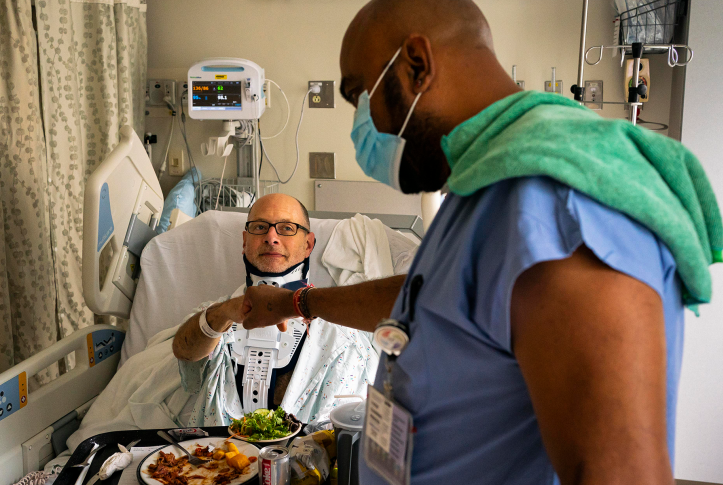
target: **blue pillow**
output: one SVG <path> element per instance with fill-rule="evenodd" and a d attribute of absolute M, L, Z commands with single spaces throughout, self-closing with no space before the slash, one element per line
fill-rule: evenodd
<path fill-rule="evenodd" d="M 165 200 L 161 217 L 156 232 L 160 234 L 167 231 L 170 224 L 170 216 L 172 211 L 177 208 L 190 217 L 195 217 L 197 214 L 197 209 L 194 198 L 195 197 L 194 180 L 197 183 L 201 181 L 201 172 L 194 167 L 190 169 L 169 193 Z"/>

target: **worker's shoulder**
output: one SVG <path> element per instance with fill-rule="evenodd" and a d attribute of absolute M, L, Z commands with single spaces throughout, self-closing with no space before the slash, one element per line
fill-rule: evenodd
<path fill-rule="evenodd" d="M 583 244 L 593 251 L 600 260 L 612 268 L 641 280 L 660 292 L 667 274 L 675 271 L 675 261 L 667 247 L 648 229 L 630 217 L 561 182 L 545 176 L 510 179 L 494 184 L 478 200 L 480 222 L 488 235 L 487 244 L 505 249 L 499 256 L 505 259 L 519 259 L 518 264 L 525 266 L 546 260 L 568 257 Z"/>

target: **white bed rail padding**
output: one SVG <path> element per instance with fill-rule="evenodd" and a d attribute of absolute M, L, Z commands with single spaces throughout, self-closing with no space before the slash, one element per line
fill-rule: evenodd
<path fill-rule="evenodd" d="M 0 374 L 0 485 L 10 485 L 32 470 L 28 469 L 28 461 L 23 458 L 22 445 L 61 418 L 99 394 L 115 374 L 125 333 L 115 327 L 107 325 L 95 325 L 79 330 L 45 350 Z M 75 368 L 34 392 L 29 392 L 28 382 L 37 373 L 75 351 Z"/>
<path fill-rule="evenodd" d="M 129 317 L 138 277 L 141 252 L 146 243 L 155 235 L 155 227 L 160 219 L 164 201 L 158 178 L 138 136 L 129 125 L 120 129 L 120 142 L 89 177 L 85 187 L 83 229 L 83 262 L 82 269 L 83 291 L 86 304 L 95 314 L 108 314 L 125 318 Z M 108 244 L 112 251 L 111 262 L 101 287 L 100 274 L 102 265 L 107 263 L 102 256 Z"/>

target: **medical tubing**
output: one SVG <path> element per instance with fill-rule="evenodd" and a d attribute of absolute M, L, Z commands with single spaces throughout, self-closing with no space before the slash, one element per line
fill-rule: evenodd
<path fill-rule="evenodd" d="M 268 81 L 276 86 L 282 94 L 285 100 L 287 107 L 287 114 L 285 123 L 281 130 L 272 136 L 266 137 L 260 139 L 272 139 L 277 137 L 284 132 L 288 125 L 290 118 L 290 104 L 286 94 L 280 86 L 274 81 L 270 79 L 267 79 Z"/>
<path fill-rule="evenodd" d="M 281 182 L 281 179 L 277 170 L 275 166 L 269 157 L 265 150 L 265 148 L 262 142 L 261 141 L 262 157 L 261 162 L 263 162 L 263 157 L 265 156 L 269 163 L 275 173 L 278 182 Z"/>
<path fill-rule="evenodd" d="M 261 172 L 263 164 L 264 157 L 263 152 L 260 158 L 258 174 L 259 180 L 261 176 Z M 261 129 L 260 124 L 258 129 L 259 139 L 259 143 L 261 146 L 262 151 L 263 151 L 263 143 L 261 135 Z"/>
<path fill-rule="evenodd" d="M 265 147 L 261 144 L 263 154 L 267 159 L 275 173 L 279 183 L 286 184 L 292 179 L 298 169 L 300 158 L 299 137 L 300 129 L 303 119 L 307 100 L 309 95 L 312 91 L 310 88 L 306 93 L 302 102 L 302 107 L 300 115 L 299 123 L 298 123 L 295 137 L 296 155 L 296 161 L 294 169 L 291 175 L 284 181 L 282 181 L 276 168 L 266 152 Z"/>
<path fill-rule="evenodd" d="M 159 170 L 158 176 L 159 182 L 166 169 L 167 165 L 167 159 L 172 139 L 174 130 L 174 125 L 173 120 L 174 122 L 175 114 L 171 119 L 169 136 L 168 140 L 167 145 L 162 163 Z M 172 111 L 175 112 L 175 109 Z"/>
<path fill-rule="evenodd" d="M 217 199 L 215 205 L 214 210 L 218 209 L 219 200 L 223 189 L 223 179 L 225 172 L 226 165 L 227 163 L 228 155 L 224 157 L 224 163 L 221 176 L 220 179 L 220 184 L 219 191 L 217 195 Z"/>
<path fill-rule="evenodd" d="M 201 213 L 199 200 L 202 194 L 200 192 L 200 180 L 196 183 L 196 174 L 194 170 L 196 167 L 188 141 L 185 126 L 185 112 L 182 99 L 183 99 L 183 95 L 188 95 L 188 90 L 184 90 L 183 94 L 182 94 L 180 103 L 181 109 L 181 119 L 179 122 L 179 127 L 185 144 L 189 159 L 189 162 L 192 168 L 192 172 L 191 176 L 194 187 L 198 187 L 198 199 L 194 189 L 194 203 L 196 206 L 197 214 Z"/>

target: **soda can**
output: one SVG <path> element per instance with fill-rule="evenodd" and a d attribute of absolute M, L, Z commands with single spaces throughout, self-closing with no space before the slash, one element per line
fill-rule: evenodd
<path fill-rule="evenodd" d="M 290 485 L 290 456 L 288 448 L 279 446 L 269 446 L 260 450 L 258 462 L 260 481 L 260 485 Z"/>

